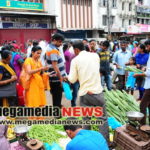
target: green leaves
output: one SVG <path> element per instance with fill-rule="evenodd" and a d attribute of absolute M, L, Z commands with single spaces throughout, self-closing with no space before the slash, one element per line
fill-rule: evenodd
<path fill-rule="evenodd" d="M 127 120 L 126 112 L 131 111 L 139 111 L 139 105 L 136 101 L 132 95 L 128 94 L 124 91 L 122 92 L 118 90 L 110 90 L 112 91 L 104 90 L 106 91 L 104 95 L 106 102 L 106 106 L 108 107 L 106 107 L 108 114 L 109 117 L 115 117 L 120 123 L 125 124 Z"/>
<path fill-rule="evenodd" d="M 33 139 L 37 139 L 43 142 L 43 143 L 47 143 L 52 144 L 54 142 L 58 143 L 59 139 L 64 137 L 66 136 L 61 135 L 63 134 L 58 133 L 54 126 L 50 125 L 33 125 L 30 130 L 28 134 L 29 137 Z"/>

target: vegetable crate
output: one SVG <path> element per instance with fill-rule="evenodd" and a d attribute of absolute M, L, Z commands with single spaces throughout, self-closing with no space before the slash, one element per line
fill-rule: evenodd
<path fill-rule="evenodd" d="M 125 132 L 126 129 L 124 125 L 123 127 L 120 127 L 116 129 L 114 137 L 114 141 L 116 144 L 117 145 L 116 150 L 150 150 L 150 140 L 146 142 L 142 141 L 138 142 L 140 141 L 137 141 L 132 137 Z"/>

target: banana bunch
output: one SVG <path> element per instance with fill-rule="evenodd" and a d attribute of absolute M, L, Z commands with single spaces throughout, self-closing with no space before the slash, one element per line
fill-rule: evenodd
<path fill-rule="evenodd" d="M 14 129 L 14 125 L 9 125 L 7 131 L 7 138 L 10 140 L 15 138 L 16 137 L 13 129 Z"/>

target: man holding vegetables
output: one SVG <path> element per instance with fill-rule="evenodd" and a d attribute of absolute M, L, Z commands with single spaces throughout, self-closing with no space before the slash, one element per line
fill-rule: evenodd
<path fill-rule="evenodd" d="M 149 57 L 147 64 L 146 71 L 143 73 L 139 74 L 135 74 L 134 77 L 138 77 L 141 76 L 145 77 L 145 84 L 144 86 L 145 90 L 144 95 L 141 101 L 140 105 L 140 109 L 141 113 L 143 113 L 145 115 L 143 119 L 141 120 L 141 124 L 144 125 L 146 124 L 146 110 L 148 107 L 149 111 L 149 125 L 150 123 L 150 54 Z M 150 52 L 150 40 L 147 40 L 145 43 L 145 45 L 148 51 Z"/>
<path fill-rule="evenodd" d="M 115 69 L 118 78 L 119 80 L 117 84 L 117 88 L 120 90 L 124 90 L 125 88 L 125 64 L 130 61 L 128 60 L 132 57 L 132 53 L 131 52 L 127 50 L 127 42 L 125 41 L 121 41 L 121 50 L 115 52 L 115 53 L 113 57 L 113 63 L 116 67 L 116 71 Z"/>

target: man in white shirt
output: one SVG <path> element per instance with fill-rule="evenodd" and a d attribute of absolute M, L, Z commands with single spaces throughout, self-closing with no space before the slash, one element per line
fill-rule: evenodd
<path fill-rule="evenodd" d="M 32 40 L 28 40 L 27 45 L 28 45 L 27 50 L 27 58 L 30 57 L 32 48 L 33 47 L 33 43 Z"/>
<path fill-rule="evenodd" d="M 95 53 L 91 53 L 84 50 L 84 46 L 82 42 L 83 41 L 75 41 L 73 44 L 73 46 L 76 57 L 72 60 L 69 74 L 68 79 L 71 83 L 76 83 L 74 82 L 79 81 L 80 87 L 79 91 L 80 101 L 80 106 L 85 106 L 83 107 L 90 106 L 98 106 L 103 108 L 104 113 L 103 117 L 99 118 L 105 123 L 102 125 L 100 125 L 99 129 L 100 131 L 107 140 L 108 140 L 109 136 L 108 131 L 108 125 L 105 108 L 105 102 L 102 91 L 103 90 L 101 84 L 100 79 L 100 75 L 99 71 L 100 67 L 100 60 L 97 54 Z"/>
<path fill-rule="evenodd" d="M 138 77 L 141 76 L 145 77 L 145 81 L 144 88 L 145 90 L 144 95 L 140 104 L 140 111 L 145 115 L 143 119 L 141 120 L 141 124 L 144 125 L 146 124 L 146 120 L 147 108 L 149 109 L 149 126 L 150 124 L 150 53 L 149 54 L 149 58 L 147 64 L 146 71 L 142 74 L 135 74 L 134 77 Z M 150 40 L 147 40 L 145 43 L 145 45 L 148 51 L 150 52 L 150 44 Z"/>
<path fill-rule="evenodd" d="M 46 61 L 45 57 L 47 49 L 47 45 L 46 41 L 41 39 L 39 43 L 39 45 L 42 49 L 42 54 L 41 52 L 40 60 L 43 66 L 46 66 Z"/>
<path fill-rule="evenodd" d="M 39 45 L 39 42 L 36 40 L 31 41 L 33 40 L 29 40 L 28 43 L 27 56 L 27 58 L 31 56 L 32 48 Z"/>
<path fill-rule="evenodd" d="M 66 61 L 65 62 L 65 58 L 63 50 L 63 46 L 60 46 L 59 49 L 61 56 L 63 60 L 64 65 Z"/>

